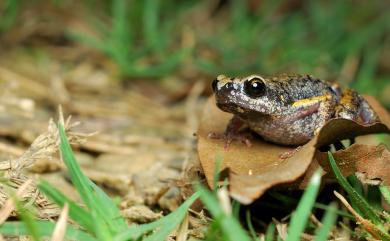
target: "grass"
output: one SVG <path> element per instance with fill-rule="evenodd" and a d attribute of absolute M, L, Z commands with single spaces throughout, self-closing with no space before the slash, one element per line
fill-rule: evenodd
<path fill-rule="evenodd" d="M 191 48 L 172 46 L 177 36 L 172 36 L 171 34 L 176 26 L 176 21 L 178 21 L 179 14 L 175 12 L 170 13 L 174 15 L 162 22 L 160 19 L 163 12 L 167 12 L 169 7 L 173 7 L 173 1 L 164 2 L 160 0 L 133 1 L 131 7 L 127 0 L 113 0 L 111 3 L 111 24 L 109 25 L 99 19 L 94 19 L 92 24 L 95 28 L 98 36 L 89 36 L 79 32 L 69 29 L 68 36 L 74 40 L 88 45 L 108 55 L 117 65 L 122 75 L 126 77 L 140 77 L 153 78 L 165 76 L 177 69 L 179 65 L 191 52 Z M 165 6 L 169 2 L 169 6 Z"/>
<path fill-rule="evenodd" d="M 321 219 L 322 226 L 317 229 L 315 233 L 315 241 L 326 240 L 328 240 L 329 233 L 330 233 L 335 224 L 337 219 L 337 215 L 336 212 L 337 208 L 335 204 L 331 204 L 330 206 L 329 204 L 329 211 L 326 212 L 322 220 Z"/>
<path fill-rule="evenodd" d="M 318 170 L 313 176 L 301 199 L 295 212 L 293 212 L 288 231 L 287 241 L 299 241 L 301 235 L 305 229 L 306 225 L 317 195 L 320 186 L 321 174 Z"/>
<path fill-rule="evenodd" d="M 214 35 L 204 37 L 211 51 L 215 51 L 219 57 L 215 61 L 207 59 L 198 59 L 201 69 L 210 73 L 224 72 L 233 75 L 255 72 L 270 74 L 287 71 L 315 73 L 324 74 L 323 78 L 336 78 L 348 57 L 353 56 L 362 60 L 358 73 L 354 76 L 357 80 L 354 86 L 360 90 L 374 92 L 381 89 L 372 86 L 372 80 L 375 75 L 379 53 L 384 47 L 382 39 L 389 25 L 389 18 L 385 11 L 380 10 L 376 11 L 374 4 L 349 4 L 344 1 L 333 1 L 326 3 L 322 1 L 312 1 L 297 11 L 280 13 L 280 6 L 285 3 L 281 1 L 265 1 L 256 13 L 248 9 L 243 1 L 232 1 L 230 18 L 222 20 L 227 23 L 219 27 Z M 385 85 L 384 80 L 377 84 Z M 365 21 L 364 18 L 370 18 L 370 21 Z"/>
<path fill-rule="evenodd" d="M 0 25 L 0 33 L 8 31 L 14 24 L 17 18 L 18 11 L 20 7 L 21 1 L 19 0 L 5 0 L 0 6 L 0 10 L 1 12 L 1 7 L 3 7 L 3 14 L 1 14 Z"/>
<path fill-rule="evenodd" d="M 226 185 L 219 189 L 211 191 L 200 185 L 196 185 L 196 192 L 181 205 L 177 210 L 158 220 L 147 224 L 128 226 L 116 205 L 110 197 L 83 174 L 74 156 L 68 141 L 62 124 L 60 122 L 59 129 L 61 143 L 60 148 L 62 157 L 72 181 L 83 202 L 83 207 L 70 200 L 59 191 L 43 180 L 39 185 L 40 190 L 61 207 L 68 203 L 69 207 L 69 217 L 78 225 L 68 224 L 64 238 L 90 241 L 95 240 L 111 240 L 115 241 L 136 240 L 140 239 L 149 241 L 156 240 L 165 240 L 168 236 L 184 219 L 191 205 L 199 198 L 213 218 L 205 234 L 207 240 L 221 240 L 228 241 L 240 240 L 244 241 L 259 240 L 259 236 L 251 220 L 251 214 L 248 210 L 246 214 L 247 231 L 241 226 L 239 215 L 240 205 L 234 203 L 232 209 L 229 201 L 223 201 L 220 197 L 224 192 L 227 196 Z M 38 241 L 45 237 L 51 236 L 56 224 L 49 221 L 36 220 L 29 211 L 24 208 L 21 202 L 15 199 L 17 208 L 21 221 L 8 221 L 0 226 L 1 233 L 5 235 L 30 235 L 34 241 Z M 307 230 L 307 224 L 316 199 L 320 184 L 320 171 L 316 171 L 291 217 L 288 228 L 286 241 L 300 241 L 301 234 Z M 348 195 L 349 199 L 354 201 L 362 214 L 375 225 L 375 229 L 387 240 L 385 225 L 386 220 L 379 216 L 379 212 L 362 197 L 341 174 L 330 152 L 329 155 L 330 164 L 337 179 Z M 330 204 L 327 208 L 322 220 L 322 225 L 314 230 L 316 241 L 326 241 L 330 232 L 335 225 L 338 210 L 334 204 Z M 275 233 L 275 225 L 270 223 L 265 233 L 265 240 L 281 239 L 279 235 Z M 388 198 L 389 190 L 381 185 L 379 189 L 385 198 Z M 215 165 L 220 166 L 222 157 L 217 156 Z M 214 178 L 219 179 L 218 172 Z"/>
<path fill-rule="evenodd" d="M 369 204 L 367 198 L 372 198 L 369 192 L 365 199 L 358 191 L 357 192 L 341 173 L 331 153 L 329 151 L 328 155 L 330 164 L 332 168 L 334 174 L 337 180 L 346 192 L 350 201 L 354 203 L 357 208 L 354 208 L 356 212 L 358 209 L 364 219 L 358 220 L 361 225 L 366 229 L 366 231 L 371 233 L 375 238 L 379 237 L 383 240 L 390 240 L 389 227 L 386 227 L 386 223 L 388 224 L 390 221 L 389 217 L 383 219 L 380 215 L 380 211 L 386 213 L 386 210 L 376 210 L 375 207 L 382 207 L 380 199 L 377 199 L 378 204 Z M 361 220 L 366 221 L 367 225 Z M 386 196 L 386 193 L 386 188 L 384 192 Z M 359 218 L 355 215 L 357 219 Z M 383 187 L 380 189 L 384 189 Z"/>
<path fill-rule="evenodd" d="M 381 221 L 379 217 L 375 211 L 361 195 L 348 183 L 347 179 L 343 176 L 338 168 L 336 168 L 336 163 L 333 157 L 329 151 L 329 158 L 331 166 L 336 177 L 336 178 L 340 184 L 349 195 L 350 199 L 355 203 L 358 208 L 366 218 L 368 218 L 374 222 L 379 224 Z"/>
<path fill-rule="evenodd" d="M 215 194 L 221 190 L 210 191 L 198 184 L 197 192 L 185 202 L 174 212 L 152 223 L 128 227 L 115 204 L 104 192 L 83 174 L 76 160 L 66 137 L 63 125 L 59 123 L 59 129 L 61 142 L 60 147 L 62 157 L 73 183 L 81 197 L 84 207 L 70 200 L 59 191 L 46 182 L 40 182 L 39 189 L 60 206 L 69 205 L 69 217 L 82 228 L 69 224 L 65 234 L 65 238 L 82 238 L 82 240 L 136 240 L 141 237 L 145 240 L 164 240 L 182 221 L 192 203 L 199 197 L 214 219 L 205 236 L 210 240 L 255 240 L 257 235 L 251 223 L 249 215 L 247 222 L 250 227 L 251 238 L 248 232 L 242 228 L 236 216 L 226 212 Z M 1 234 L 16 235 L 31 235 L 34 241 L 38 241 L 45 237 L 50 236 L 56 226 L 53 222 L 35 220 L 28 211 L 24 210 L 18 201 L 17 209 L 20 213 L 21 221 L 3 223 L 0 228 Z M 299 204 L 297 210 L 293 215 L 290 224 L 288 240 L 295 240 L 305 228 L 305 223 L 299 220 L 306 220 L 312 208 L 319 185 L 319 173 L 316 173 Z M 271 231 L 267 231 L 267 236 L 271 237 Z"/>
<path fill-rule="evenodd" d="M 66 239 L 76 238 L 78 240 L 113 240 L 117 241 L 126 240 L 136 240 L 142 236 L 146 240 L 162 240 L 162 237 L 167 237 L 182 221 L 192 203 L 198 198 L 199 194 L 197 192 L 185 202 L 176 211 L 157 221 L 143 225 L 128 227 L 125 220 L 121 215 L 119 210 L 113 200 L 107 196 L 104 192 L 83 174 L 74 156 L 68 141 L 62 124 L 59 124 L 59 129 L 61 142 L 60 149 L 63 160 L 67 168 L 73 184 L 82 198 L 84 208 L 70 200 L 64 195 L 49 184 L 45 182 L 40 182 L 39 189 L 61 207 L 68 203 L 69 207 L 69 217 L 79 225 L 81 229 L 73 225 L 67 225 Z M 3 235 L 28 235 L 32 236 L 34 241 L 42 240 L 42 238 L 51 235 L 55 227 L 54 223 L 47 221 L 40 221 L 36 220 L 26 211 L 19 207 L 18 210 L 22 221 L 10 222 L 6 222 L 0 226 L 0 230 Z"/>
<path fill-rule="evenodd" d="M 383 90 L 388 85 L 390 77 L 388 72 L 380 71 L 380 59 L 386 47 L 386 37 L 390 24 L 390 18 L 386 10 L 385 1 L 362 2 L 354 3 L 347 1 L 312 1 L 297 8 L 287 6 L 285 1 L 263 1 L 258 9 L 250 9 L 244 1 L 234 0 L 223 9 L 207 17 L 204 12 L 210 11 L 212 5 L 207 1 L 196 1 L 152 0 L 138 1 L 114 0 L 109 2 L 84 0 L 87 9 L 94 8 L 93 12 L 84 13 L 86 22 L 94 29 L 95 35 L 90 35 L 68 28 L 65 33 L 72 41 L 82 43 L 108 56 L 116 64 L 124 80 L 136 78 L 162 78 L 173 74 L 181 68 L 189 65 L 200 73 L 205 73 L 214 76 L 220 73 L 231 75 L 238 75 L 252 73 L 271 74 L 286 72 L 310 73 L 324 79 L 337 80 L 344 85 L 349 85 L 363 92 L 383 98 Z M 9 30 L 18 17 L 17 13 L 24 1 L 7 0 L 3 5 L 3 14 L 0 20 L 0 31 Z M 206 22 L 200 28 L 193 23 L 198 21 L 192 16 L 204 16 L 198 20 Z M 183 35 L 193 40 L 184 42 Z M 347 67 L 356 62 L 356 69 Z M 186 36 L 184 30 L 189 30 Z M 385 105 L 390 106 L 388 100 Z"/>

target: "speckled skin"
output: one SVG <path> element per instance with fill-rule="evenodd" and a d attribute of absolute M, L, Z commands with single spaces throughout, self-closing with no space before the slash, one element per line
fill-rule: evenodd
<path fill-rule="evenodd" d="M 343 92 L 337 88 L 326 82 L 308 75 L 284 74 L 267 78 L 257 75 L 253 75 L 242 78 L 230 78 L 223 75 L 218 76 L 212 85 L 215 93 L 217 105 L 221 110 L 235 114 L 227 128 L 226 133 L 237 132 L 237 129 L 245 125 L 268 141 L 279 144 L 286 145 L 302 145 L 309 141 L 314 135 L 329 119 L 337 117 L 351 119 L 363 123 L 369 123 L 374 122 L 378 119 L 375 113 L 364 99 L 355 91 L 349 89 Z M 245 83 L 256 80 L 262 82 L 262 90 L 259 96 L 251 96 L 245 88 Z"/>

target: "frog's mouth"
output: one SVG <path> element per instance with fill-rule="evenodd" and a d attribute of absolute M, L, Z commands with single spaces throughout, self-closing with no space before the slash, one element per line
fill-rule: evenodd
<path fill-rule="evenodd" d="M 241 108 L 243 112 L 243 109 L 240 107 L 232 103 L 223 103 L 217 102 L 216 104 L 220 110 L 221 109 L 223 111 L 231 113 L 236 114 L 240 112 L 240 110 Z"/>
<path fill-rule="evenodd" d="M 257 110 L 253 110 L 243 107 L 236 103 L 225 99 L 221 100 L 217 99 L 216 102 L 217 107 L 223 111 L 226 112 L 240 116 L 245 119 L 250 118 L 252 119 L 263 118 L 269 115 L 265 113 L 263 113 Z"/>
<path fill-rule="evenodd" d="M 251 111 L 244 107 L 247 106 L 244 104 L 246 100 L 241 99 L 239 91 L 236 90 L 231 88 L 223 88 L 215 92 L 215 96 L 216 104 L 217 105 L 219 109 L 226 112 L 239 115 L 242 114 L 246 113 L 249 111 Z"/>

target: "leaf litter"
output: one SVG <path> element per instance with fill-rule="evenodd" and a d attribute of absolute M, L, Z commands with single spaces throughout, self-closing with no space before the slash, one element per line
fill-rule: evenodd
<path fill-rule="evenodd" d="M 253 146 L 249 147 L 242 143 L 232 142 L 228 149 L 224 148 L 225 140 L 208 138 L 209 133 L 223 133 L 232 115 L 217 109 L 213 95 L 205 104 L 202 117 L 197 134 L 198 140 L 198 155 L 208 183 L 212 187 L 215 170 L 215 160 L 218 155 L 222 155 L 223 160 L 220 172 L 228 175 L 221 174 L 222 178 L 229 177 L 229 190 L 232 197 L 244 204 L 249 204 L 264 194 L 267 189 L 282 184 L 286 186 L 304 188 L 309 178 L 319 166 L 329 173 L 330 168 L 327 160 L 326 153 L 320 152 L 320 147 L 329 145 L 337 141 L 374 133 L 390 133 L 390 114 L 373 97 L 364 96 L 377 113 L 381 121 L 370 125 L 362 125 L 353 121 L 344 119 L 333 119 L 328 122 L 311 141 L 297 149 L 291 147 L 281 146 L 266 142 L 257 137 L 251 140 Z M 389 178 L 389 169 L 390 163 L 389 152 L 384 145 L 373 146 L 362 144 L 355 144 L 344 150 L 335 151 L 334 156 L 345 176 L 356 172 L 363 173 L 366 178 L 372 180 L 376 179 L 385 185 L 390 185 Z M 288 158 L 281 158 L 282 154 L 291 152 L 294 154 Z"/>
<path fill-rule="evenodd" d="M 146 85 L 141 79 L 142 85 L 134 82 L 134 88 L 123 89 L 121 83 L 113 81 L 113 73 L 106 69 L 103 70 L 87 60 L 79 64 L 69 64 L 66 71 L 62 68 L 64 60 L 55 56 L 42 66 L 29 55 L 11 50 L 3 53 L 0 59 L 0 101 L 0 169 L 8 175 L 5 179 L 12 189 L 16 190 L 30 177 L 34 182 L 22 198 L 38 208 L 37 216 L 41 218 L 59 217 L 60 209 L 37 191 L 35 184 L 37 176 L 50 182 L 72 199 L 78 201 L 79 197 L 72 186 L 57 153 L 57 129 L 54 123 L 50 121 L 48 130 L 47 122 L 54 114 L 60 103 L 67 114 L 72 112 L 72 121 L 82 124 L 68 128 L 67 136 L 74 139 L 75 154 L 85 174 L 92 180 L 106 189 L 107 193 L 121 196 L 121 208 L 130 223 L 141 223 L 160 218 L 162 214 L 153 210 L 173 211 L 178 207 L 184 198 L 190 195 L 190 187 L 184 195 L 176 185 L 184 175 L 184 165 L 196 159 L 193 132 L 197 124 L 199 104 L 199 96 L 203 93 L 204 84 L 195 84 L 189 90 L 189 97 L 173 107 L 163 103 L 176 99 L 177 93 L 172 92 L 172 97 L 166 96 L 164 100 L 151 98 L 148 90 L 153 88 L 154 94 L 160 87 L 154 82 Z M 8 192 L 1 186 L 0 191 L 0 209 L 8 198 Z M 181 183 L 185 186 L 191 186 L 190 179 Z M 79 136 L 80 133 L 96 133 L 95 135 Z M 80 58 L 75 47 L 75 58 Z M 89 77 L 89 81 L 80 81 Z M 18 178 L 10 178 L 12 174 Z M 47 53 L 54 54 L 49 49 Z M 15 66 L 15 61 L 21 65 Z"/>

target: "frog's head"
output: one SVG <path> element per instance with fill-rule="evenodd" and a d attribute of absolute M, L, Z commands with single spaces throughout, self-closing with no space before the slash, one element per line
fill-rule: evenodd
<path fill-rule="evenodd" d="M 239 78 L 230 78 L 220 74 L 212 83 L 212 87 L 215 94 L 217 106 L 222 110 L 228 112 L 239 115 L 255 114 L 268 115 L 277 113 L 282 103 L 278 102 L 275 98 L 275 88 L 273 88 L 272 80 L 270 80 L 258 75 L 251 75 L 247 77 Z"/>

